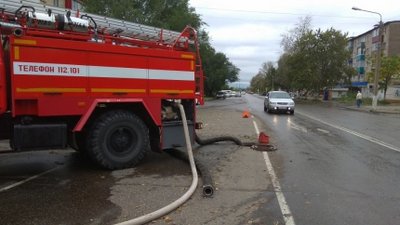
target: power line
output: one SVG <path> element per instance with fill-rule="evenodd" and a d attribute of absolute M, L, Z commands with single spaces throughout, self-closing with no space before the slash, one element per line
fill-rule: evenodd
<path fill-rule="evenodd" d="M 306 16 L 325 17 L 331 18 L 358 19 L 369 19 L 372 17 L 364 17 L 344 16 L 340 16 L 324 15 L 310 14 L 300 13 L 280 12 L 266 11 L 250 10 L 230 9 L 226 9 L 210 7 L 194 7 L 197 9 L 202 9 L 220 11 L 234 12 L 247 13 L 267 14 L 278 15 L 282 15 L 301 16 Z"/>

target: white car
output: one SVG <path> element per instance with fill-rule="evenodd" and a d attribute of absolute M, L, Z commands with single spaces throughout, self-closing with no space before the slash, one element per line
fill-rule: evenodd
<path fill-rule="evenodd" d="M 216 95 L 216 98 L 219 99 L 226 99 L 227 95 L 226 92 L 220 91 L 218 91 Z"/>
<path fill-rule="evenodd" d="M 292 98 L 287 92 L 283 91 L 270 91 L 272 92 L 268 92 L 264 100 L 264 111 L 269 113 L 272 112 L 285 112 L 285 113 L 289 112 L 290 114 L 294 114 L 295 106 L 295 104 Z"/>

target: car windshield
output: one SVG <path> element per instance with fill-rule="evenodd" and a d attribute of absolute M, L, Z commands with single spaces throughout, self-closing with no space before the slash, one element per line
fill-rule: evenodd
<path fill-rule="evenodd" d="M 290 98 L 289 94 L 285 92 L 278 92 L 276 93 L 270 93 L 269 97 L 272 98 L 278 98 L 285 99 Z"/>

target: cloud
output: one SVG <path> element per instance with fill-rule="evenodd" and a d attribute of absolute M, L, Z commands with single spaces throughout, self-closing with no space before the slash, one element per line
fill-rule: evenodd
<path fill-rule="evenodd" d="M 223 26 L 210 27 L 209 31 L 212 35 L 212 40 L 220 44 L 234 41 L 235 43 L 242 44 L 258 42 L 263 41 L 270 41 L 276 39 L 276 33 L 282 32 L 282 30 L 270 25 L 261 23 L 244 23 L 240 24 L 236 24 Z"/>
<path fill-rule="evenodd" d="M 229 25 L 221 27 L 214 27 L 210 28 L 211 39 L 214 46 L 218 46 L 217 50 L 225 53 L 232 62 L 236 65 L 240 65 L 241 72 L 240 77 L 243 78 L 245 73 L 254 76 L 258 71 L 261 65 L 261 62 L 268 61 L 275 61 L 276 55 L 281 53 L 280 40 L 276 40 L 276 33 L 282 33 L 286 32 L 273 26 L 269 26 L 266 24 L 258 24 L 242 23 L 244 24 L 233 25 Z"/>
<path fill-rule="evenodd" d="M 375 14 L 367 13 L 351 10 L 351 7 L 355 6 L 371 10 L 375 10 L 381 13 L 385 22 L 385 18 L 392 20 L 400 20 L 400 15 L 397 7 L 393 7 L 393 0 L 380 0 L 378 5 L 375 0 L 326 0 L 322 2 L 319 0 L 305 0 L 301 1 L 295 0 L 268 1 L 256 0 L 237 1 L 227 0 L 190 0 L 191 6 L 195 7 L 197 12 L 208 25 L 206 29 L 209 33 L 212 44 L 216 50 L 225 53 L 230 60 L 241 70 L 239 79 L 248 81 L 258 72 L 261 67 L 262 63 L 269 61 L 276 62 L 282 53 L 282 49 L 280 45 L 282 34 L 286 34 L 289 30 L 294 28 L 299 22 L 299 18 L 309 15 L 312 17 L 312 28 L 325 30 L 332 27 L 343 32 L 348 32 L 349 36 L 355 36 L 365 32 L 372 28 L 379 20 L 379 16 Z"/>

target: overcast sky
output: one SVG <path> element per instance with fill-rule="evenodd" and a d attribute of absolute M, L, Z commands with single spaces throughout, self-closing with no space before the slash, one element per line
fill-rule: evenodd
<path fill-rule="evenodd" d="M 229 0 L 190 0 L 190 5 L 195 8 L 197 13 L 201 15 L 202 20 L 208 24 L 206 28 L 210 35 L 213 47 L 218 51 L 225 53 L 232 63 L 236 65 L 241 71 L 239 77 L 241 82 L 248 82 L 259 70 L 263 62 L 271 61 L 276 62 L 282 53 L 282 48 L 280 44 L 283 34 L 294 28 L 301 18 L 308 15 L 312 17 L 312 28 L 325 30 L 331 27 L 344 32 L 348 32 L 349 36 L 356 36 L 369 30 L 379 22 L 379 15 L 358 11 L 351 10 L 352 6 L 381 13 L 384 22 L 396 20 L 400 20 L 400 5 L 397 1 L 391 0 L 320 0 L 316 1 L 310 0 L 247 0 L 243 1 Z"/>

